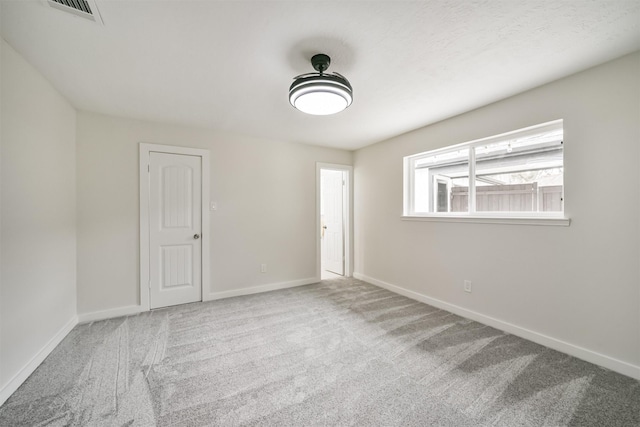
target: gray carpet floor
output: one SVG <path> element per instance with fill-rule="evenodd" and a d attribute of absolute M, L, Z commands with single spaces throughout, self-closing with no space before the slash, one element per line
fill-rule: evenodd
<path fill-rule="evenodd" d="M 170 426 L 256 425 L 285 426 L 537 426 L 640 426 L 640 382 L 544 347 L 354 279 L 338 279 L 286 290 L 175 307 L 77 326 L 8 401 L 0 409 L 0 426 Z"/>

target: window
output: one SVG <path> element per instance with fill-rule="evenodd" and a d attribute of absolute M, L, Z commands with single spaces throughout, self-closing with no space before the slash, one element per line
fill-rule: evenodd
<path fill-rule="evenodd" d="M 563 121 L 560 120 L 479 140 L 405 157 L 405 199 L 404 216 L 481 217 L 541 217 L 562 218 L 564 213 L 563 162 Z"/>

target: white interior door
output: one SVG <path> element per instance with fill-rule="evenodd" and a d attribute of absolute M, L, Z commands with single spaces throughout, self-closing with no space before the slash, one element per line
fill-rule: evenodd
<path fill-rule="evenodd" d="M 156 308 L 198 301 L 202 300 L 201 273 L 202 231 L 201 222 L 201 157 L 197 156 L 151 152 L 149 168 L 150 179 L 149 224 L 150 257 L 149 264 L 150 308 Z"/>
<path fill-rule="evenodd" d="M 344 275 L 344 226 L 343 222 L 344 216 L 344 172 L 336 170 L 327 170 L 323 169 L 321 173 L 323 224 L 322 253 L 324 258 L 322 260 L 323 268 L 327 270 L 340 275 Z"/>

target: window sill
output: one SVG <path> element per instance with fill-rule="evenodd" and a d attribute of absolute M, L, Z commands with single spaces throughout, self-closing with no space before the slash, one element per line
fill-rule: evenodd
<path fill-rule="evenodd" d="M 510 217 L 488 216 L 480 216 L 476 215 L 472 216 L 455 216 L 433 215 L 422 215 L 420 216 L 402 216 L 402 221 L 415 221 L 438 222 L 471 223 L 496 224 L 517 225 L 552 226 L 561 226 L 568 227 L 570 224 L 570 218 L 548 217 Z"/>

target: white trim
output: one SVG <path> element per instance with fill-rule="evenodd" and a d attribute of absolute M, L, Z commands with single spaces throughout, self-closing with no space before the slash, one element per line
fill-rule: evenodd
<path fill-rule="evenodd" d="M 0 405 L 2 405 L 23 383 L 38 367 L 55 348 L 69 333 L 78 323 L 78 316 L 73 316 L 20 370 L 0 390 Z"/>
<path fill-rule="evenodd" d="M 210 286 L 210 258 L 209 253 L 211 236 L 209 232 L 210 227 L 209 212 L 210 189 L 209 168 L 210 170 L 209 150 L 165 145 L 146 143 L 139 143 L 139 183 L 140 189 L 139 193 L 140 219 L 140 280 L 139 284 L 140 292 L 140 311 L 150 311 L 149 285 L 149 254 L 150 250 L 149 243 L 149 176 L 148 169 L 150 154 L 152 152 L 198 156 L 202 159 L 201 190 L 202 194 L 201 201 L 201 254 L 202 258 L 201 265 L 201 293 L 203 301 Z"/>
<path fill-rule="evenodd" d="M 403 158 L 403 213 L 414 212 L 415 210 L 414 206 L 415 202 L 415 198 L 411 196 L 415 193 L 414 184 L 415 179 L 409 179 L 409 171 L 412 167 L 412 163 L 411 158 L 408 156 Z"/>
<path fill-rule="evenodd" d="M 352 277 L 352 259 L 353 215 L 353 166 L 347 165 L 326 163 L 316 162 L 316 226 L 315 230 L 316 238 L 316 274 L 318 281 L 321 276 L 321 236 L 320 232 L 321 224 L 320 216 L 321 196 L 321 170 L 326 169 L 346 172 L 346 182 L 345 188 L 347 193 L 346 198 L 348 202 L 344 206 L 345 213 L 344 254 L 345 259 L 344 270 L 344 277 Z"/>
<path fill-rule="evenodd" d="M 582 347 L 491 317 L 471 310 L 400 287 L 359 273 L 354 272 L 354 277 L 358 279 L 407 297 L 473 320 L 561 352 L 600 366 L 604 367 L 624 375 L 640 380 L 640 367 Z"/>
<path fill-rule="evenodd" d="M 446 222 L 469 223 L 499 224 L 514 225 L 558 226 L 569 227 L 571 220 L 568 218 L 537 217 L 500 217 L 472 216 L 466 215 L 462 216 L 440 215 L 431 214 L 429 215 L 411 216 L 405 215 L 400 218 L 404 221 Z"/>
<path fill-rule="evenodd" d="M 521 138 L 555 130 L 563 129 L 564 119 L 558 119 L 552 121 L 519 129 L 506 132 L 500 134 L 451 145 L 410 155 L 405 157 L 417 159 L 426 155 L 442 154 L 467 148 L 473 148 L 484 145 L 489 145 L 509 139 L 514 136 Z"/>
<path fill-rule="evenodd" d="M 476 154 L 475 149 L 469 149 L 469 166 L 468 205 L 468 212 L 477 213 L 477 202 L 476 179 Z"/>
<path fill-rule="evenodd" d="M 232 297 L 252 294 L 306 285 L 320 282 L 320 277 L 312 277 L 310 278 L 302 279 L 291 281 L 268 284 L 228 291 L 214 292 L 207 293 L 203 295 L 203 301 L 208 301 Z M 120 307 L 116 308 L 80 314 L 78 322 L 80 324 L 109 319 L 138 314 L 142 312 L 149 311 L 138 305 L 132 305 L 130 306 Z"/>
<path fill-rule="evenodd" d="M 301 286 L 317 283 L 320 281 L 320 277 L 310 277 L 312 278 L 301 279 L 290 281 L 256 286 L 226 291 L 212 292 L 207 295 L 205 301 L 209 301 L 233 297 L 253 294 Z"/>
<path fill-rule="evenodd" d="M 103 310 L 81 314 L 78 315 L 79 321 L 80 324 L 125 316 L 137 314 L 148 310 L 144 309 L 142 306 L 136 305 L 131 306 L 119 307 L 118 308 Z"/>

